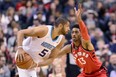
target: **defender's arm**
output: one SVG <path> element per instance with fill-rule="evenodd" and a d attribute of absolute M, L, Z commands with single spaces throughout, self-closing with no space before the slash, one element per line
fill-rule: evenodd
<path fill-rule="evenodd" d="M 90 37 L 88 33 L 87 27 L 86 26 L 83 21 L 81 17 L 82 12 L 82 8 L 80 3 L 79 6 L 77 7 L 79 7 L 77 11 L 75 8 L 75 12 L 77 20 L 78 21 L 81 34 L 82 38 L 82 45 L 85 49 L 89 50 L 93 50 L 94 48 L 91 42 Z"/>

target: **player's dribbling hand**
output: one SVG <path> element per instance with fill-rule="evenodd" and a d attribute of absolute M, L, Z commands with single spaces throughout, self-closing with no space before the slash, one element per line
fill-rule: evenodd
<path fill-rule="evenodd" d="M 17 51 L 18 52 L 17 57 L 17 62 L 23 62 L 24 60 L 24 56 L 25 52 L 22 48 L 18 48 Z"/>
<path fill-rule="evenodd" d="M 81 19 L 82 10 L 82 6 L 79 2 L 78 9 L 78 11 L 75 6 L 74 8 L 76 17 L 78 22 L 79 22 L 83 19 Z"/>

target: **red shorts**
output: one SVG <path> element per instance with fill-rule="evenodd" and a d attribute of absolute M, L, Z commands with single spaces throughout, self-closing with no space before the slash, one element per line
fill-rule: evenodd
<path fill-rule="evenodd" d="M 107 75 L 107 71 L 104 67 L 98 71 L 95 72 L 90 74 L 87 74 L 83 72 L 78 75 L 77 77 L 109 77 Z"/>

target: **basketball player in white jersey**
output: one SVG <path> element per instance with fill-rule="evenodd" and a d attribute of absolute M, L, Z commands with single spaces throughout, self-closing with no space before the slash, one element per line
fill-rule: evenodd
<path fill-rule="evenodd" d="M 63 35 L 67 34 L 70 29 L 70 23 L 66 18 L 62 16 L 63 17 L 59 17 L 55 22 L 54 26 L 46 25 L 40 25 L 40 26 L 27 29 L 21 30 L 18 32 L 17 41 L 18 47 L 16 55 L 18 61 L 24 61 L 24 53 L 28 53 L 32 58 L 35 63 L 31 66 L 31 69 L 21 69 L 17 67 L 18 69 L 19 77 L 37 77 L 36 72 L 34 69 L 35 66 L 39 67 L 51 64 L 55 58 L 57 56 L 58 52 L 63 45 L 65 41 L 65 37 Z M 24 37 L 27 36 L 27 37 L 24 41 Z"/>

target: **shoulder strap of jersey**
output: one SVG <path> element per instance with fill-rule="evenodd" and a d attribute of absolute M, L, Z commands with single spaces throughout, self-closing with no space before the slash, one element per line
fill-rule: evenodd
<path fill-rule="evenodd" d="M 54 26 L 47 25 L 48 29 L 48 32 L 46 36 L 49 35 L 47 36 L 51 35 L 51 34 L 53 27 Z"/>
<path fill-rule="evenodd" d="M 71 54 L 73 52 L 74 44 L 72 41 L 71 46 Z"/>

